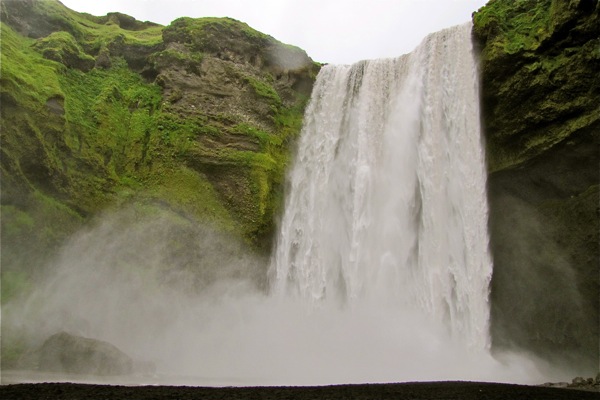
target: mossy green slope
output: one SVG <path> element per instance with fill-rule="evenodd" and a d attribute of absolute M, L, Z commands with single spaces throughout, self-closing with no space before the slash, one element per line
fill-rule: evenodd
<path fill-rule="evenodd" d="M 253 249 L 267 250 L 281 197 L 283 179 L 291 144 L 300 129 L 303 110 L 319 67 L 300 49 L 285 45 L 232 19 L 179 19 L 167 28 L 117 13 L 101 17 L 77 13 L 54 0 L 2 1 L 1 74 L 2 274 L 13 278 L 2 279 L 3 295 L 14 292 L 8 282 L 23 282 L 18 276 L 29 276 L 47 259 L 66 237 L 99 213 L 126 205 L 154 204 L 216 229 L 244 239 Z"/>
<path fill-rule="evenodd" d="M 491 298 L 492 304 L 492 337 L 495 346 L 525 348 L 557 363 L 570 364 L 586 373 L 594 372 L 600 361 L 598 357 L 599 335 L 598 329 L 600 285 L 599 280 L 599 205 L 600 85 L 600 8 L 597 0 L 490 0 L 487 5 L 473 15 L 473 35 L 480 47 L 483 115 L 489 170 L 490 233 L 494 264 Z"/>

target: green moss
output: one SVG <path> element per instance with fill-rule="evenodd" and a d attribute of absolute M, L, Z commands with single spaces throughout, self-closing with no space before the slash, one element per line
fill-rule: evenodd
<path fill-rule="evenodd" d="M 481 47 L 482 98 L 489 170 L 493 172 L 525 162 L 551 148 L 571 135 L 597 123 L 600 117 L 596 100 L 600 94 L 600 78 L 594 72 L 597 68 L 600 50 L 600 40 L 597 35 L 598 15 L 589 4 L 551 0 L 523 0 L 512 2 L 501 0 L 490 0 L 488 4 L 473 15 L 473 32 Z M 520 112 L 515 115 L 515 105 L 519 105 Z"/>
<path fill-rule="evenodd" d="M 162 26 L 140 22 L 121 14 L 98 17 L 73 12 L 54 0 L 36 1 L 27 17 L 49 33 L 36 40 L 21 36 L 2 22 L 1 65 L 3 181 L 9 188 L 3 194 L 3 243 L 13 243 L 15 251 L 1 252 L 6 265 L 36 267 L 44 252 L 48 257 L 59 243 L 90 217 L 106 209 L 133 203 L 163 203 L 178 213 L 206 222 L 218 229 L 242 235 L 255 245 L 267 240 L 273 225 L 273 216 L 282 200 L 281 191 L 291 143 L 300 130 L 304 100 L 291 101 L 287 92 L 285 104 L 274 85 L 275 79 L 266 72 L 253 73 L 252 69 L 238 69 L 233 62 L 253 63 L 247 56 L 276 41 L 238 21 L 218 18 L 176 20 L 164 32 L 165 41 L 177 41 L 185 46 L 162 47 Z M 195 74 L 206 55 L 230 57 L 231 50 L 243 59 L 229 59 L 233 76 L 256 94 L 256 101 L 271 106 L 271 111 L 258 126 L 236 115 L 206 113 L 201 110 L 180 113 L 174 103 L 185 101 L 182 91 L 172 90 L 168 99 L 163 97 L 163 88 L 144 79 L 128 57 L 127 49 L 146 47 L 139 55 L 149 54 L 147 67 L 158 69 L 175 65 Z M 40 244 L 39 258 L 23 256 L 30 243 L 25 236 Z M 102 69 L 92 67 L 97 56 Z"/>
<path fill-rule="evenodd" d="M 220 230 L 234 232 L 237 225 L 223 205 L 214 189 L 208 180 L 197 172 L 185 167 L 181 167 L 176 169 L 168 171 L 145 183 L 149 186 L 148 190 L 142 192 L 142 196 L 166 201 L 176 209 L 184 213 L 194 216 L 200 220 L 213 226 Z"/>
<path fill-rule="evenodd" d="M 75 12 L 65 7 L 56 0 L 42 0 L 34 2 L 32 12 L 37 13 L 50 23 L 71 34 L 83 47 L 88 53 L 97 54 L 100 49 L 117 40 L 126 44 L 131 44 L 143 46 L 154 46 L 162 41 L 162 26 L 155 24 L 138 25 L 144 29 L 132 30 L 123 29 L 112 18 L 95 17 Z"/>
<path fill-rule="evenodd" d="M 14 206 L 6 205 L 1 206 L 3 220 L 12 219 L 11 223 L 6 225 L 6 229 L 2 232 L 10 237 L 23 237 L 32 233 L 34 222 L 30 215 L 21 211 Z"/>
<path fill-rule="evenodd" d="M 280 97 L 276 90 L 268 83 L 255 78 L 250 76 L 246 76 L 244 80 L 254 91 L 256 95 L 265 99 L 271 104 L 275 111 L 281 106 L 282 102 Z"/>
<path fill-rule="evenodd" d="M 270 144 L 275 145 L 281 145 L 281 139 L 277 135 L 269 133 L 254 126 L 246 123 L 242 123 L 234 126 L 231 131 L 236 134 L 252 137 L 257 139 L 262 149 L 266 149 L 266 146 Z"/>
<path fill-rule="evenodd" d="M 38 238 L 38 243 L 43 247 L 49 248 L 55 246 L 64 240 L 80 226 L 83 221 L 82 217 L 70 207 L 52 197 L 46 195 L 37 191 L 32 194 L 32 208 L 30 214 L 36 224 L 35 230 Z"/>
<path fill-rule="evenodd" d="M 145 84 L 140 76 L 129 70 L 124 62 L 117 59 L 110 70 L 94 70 L 88 73 L 72 69 L 65 69 L 62 65 L 46 60 L 31 48 L 32 41 L 19 36 L 7 24 L 2 24 L 2 99 L 9 99 L 3 111 L 3 152 L 18 165 L 22 165 L 26 158 L 37 152 L 44 155 L 36 162 L 46 164 L 42 167 L 55 177 L 54 183 L 43 176 L 28 178 L 35 187 L 38 182 L 86 213 L 101 209 L 109 200 L 110 187 L 119 182 L 120 176 L 134 176 L 139 168 L 148 167 L 144 162 L 160 144 L 154 137 L 156 113 L 161 103 L 161 94 L 159 86 Z M 65 32 L 58 32 L 39 42 L 50 48 L 55 44 L 74 44 L 72 36 Z M 64 106 L 64 115 L 54 115 L 48 110 L 47 102 L 54 98 L 60 106 Z M 74 157 L 65 155 L 65 146 Z"/>
<path fill-rule="evenodd" d="M 58 147 L 53 149 L 52 153 L 62 164 L 58 169 L 62 177 L 56 188 L 74 206 L 88 213 L 98 211 L 110 201 L 111 193 L 110 187 L 118 183 L 121 176 L 133 175 L 148 149 L 147 136 L 153 128 L 153 111 L 160 100 L 160 93 L 150 86 L 142 84 L 139 76 L 134 75 L 125 68 L 118 66 L 110 70 L 94 70 L 86 74 L 80 71 L 70 69 L 58 77 L 65 95 L 62 134 Z M 46 130 L 45 126 L 38 121 L 40 128 Z M 65 151 L 70 153 L 71 157 L 65 157 Z"/>
<path fill-rule="evenodd" d="M 46 37 L 40 39 L 35 43 L 34 48 L 43 55 L 47 59 L 59 62 L 69 67 L 81 69 L 85 71 L 89 70 L 93 67 L 95 62 L 93 57 L 85 53 L 75 40 L 72 35 L 67 32 L 61 31 L 52 33 Z"/>
<path fill-rule="evenodd" d="M 7 98 L 13 98 L 15 102 L 23 103 L 35 111 L 41 109 L 49 98 L 64 96 L 59 84 L 57 71 L 61 68 L 57 63 L 45 59 L 38 53 L 32 49 L 35 41 L 19 36 L 14 30 L 4 23 L 0 23 L 2 39 L 0 43 L 1 47 L 0 57 L 1 63 L 0 84 L 0 93 Z"/>
<path fill-rule="evenodd" d="M 303 121 L 304 111 L 309 99 L 308 97 L 300 96 L 294 105 L 290 107 L 281 107 L 274 117 L 274 121 L 277 127 L 279 134 L 285 143 L 296 138 L 299 134 L 301 130 Z"/>
<path fill-rule="evenodd" d="M 149 166 L 143 162 L 160 143 L 153 139 L 155 115 L 161 102 L 160 87 L 146 84 L 122 62 L 117 61 L 111 70 L 96 70 L 86 73 L 43 58 L 35 49 L 41 50 L 73 45 L 73 38 L 67 32 L 60 32 L 38 42 L 17 35 L 8 25 L 2 23 L 1 79 L 2 107 L 1 130 L 3 161 L 3 206 L 2 210 L 3 268 L 35 268 L 38 263 L 52 254 L 53 249 L 84 222 L 79 213 L 86 215 L 99 211 L 114 200 L 121 184 L 128 187 L 137 180 L 141 170 L 149 170 Z M 22 230 L 28 227 L 32 228 L 28 235 L 23 235 Z"/>
<path fill-rule="evenodd" d="M 243 165 L 249 167 L 248 178 L 250 193 L 246 200 L 247 204 L 241 206 L 242 209 L 246 210 L 249 217 L 246 226 L 247 235 L 254 241 L 258 243 L 270 237 L 274 229 L 274 217 L 281 212 L 284 200 L 283 185 L 285 181 L 285 175 L 290 159 L 290 148 L 295 139 L 299 134 L 302 126 L 303 112 L 307 99 L 300 99 L 293 108 L 280 107 L 274 118 L 277 128 L 275 134 L 269 134 L 246 124 L 240 124 L 235 128 L 240 132 L 258 138 L 263 152 L 259 153 L 251 152 L 232 152 L 227 156 L 238 165 Z M 262 243 L 263 247 L 269 244 Z"/>
<path fill-rule="evenodd" d="M 526 50 L 533 50 L 538 47 L 541 42 L 550 35 L 550 21 L 552 0 L 518 0 L 508 3 L 503 1 L 491 0 L 484 7 L 474 14 L 473 19 L 476 29 L 487 37 L 491 42 L 493 51 L 501 51 L 509 54 L 516 53 Z"/>
<path fill-rule="evenodd" d="M 260 41 L 273 39 L 269 36 L 255 30 L 244 23 L 231 18 L 215 18 L 211 17 L 203 18 L 195 18 L 183 17 L 175 20 L 167 27 L 163 30 L 163 37 L 165 42 L 179 42 L 188 44 L 191 50 L 201 52 L 207 48 L 212 48 L 214 37 L 223 34 L 238 36 L 240 35 L 251 41 Z"/>

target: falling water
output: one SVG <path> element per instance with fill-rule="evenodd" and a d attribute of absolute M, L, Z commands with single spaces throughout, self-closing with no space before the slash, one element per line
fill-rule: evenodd
<path fill-rule="evenodd" d="M 430 35 L 413 53 L 394 59 L 363 61 L 351 66 L 325 66 L 319 74 L 306 115 L 295 163 L 290 176 L 290 187 L 272 266 L 273 290 L 280 295 L 293 295 L 312 302 L 334 300 L 350 307 L 361 302 L 393 306 L 394 313 L 418 312 L 444 324 L 452 336 L 464 338 L 471 349 L 489 348 L 489 319 L 488 290 L 492 269 L 488 246 L 485 166 L 480 133 L 477 69 L 470 38 L 470 23 Z"/>
<path fill-rule="evenodd" d="M 264 293 L 264 261 L 241 251 L 228 239 L 186 223 L 166 209 L 164 218 L 147 220 L 126 209 L 71 237 L 45 279 L 25 299 L 2 306 L 3 342 L 9 334 L 38 346 L 50 335 L 64 329 L 75 334 L 107 341 L 137 360 L 154 363 L 156 375 L 124 376 L 121 383 L 160 383 L 202 385 L 291 385 L 457 379 L 539 383 L 542 378 L 531 361 L 511 355 L 499 362 L 490 355 L 488 289 L 492 269 L 488 248 L 484 161 L 479 130 L 478 83 L 468 24 L 430 35 L 413 53 L 396 59 L 364 61 L 352 66 L 325 66 L 319 74 L 306 115 L 276 248 L 269 267 L 270 291 Z M 14 381 L 49 378 L 15 375 Z M 174 251 L 170 243 L 180 243 L 184 236 L 191 239 Z"/>

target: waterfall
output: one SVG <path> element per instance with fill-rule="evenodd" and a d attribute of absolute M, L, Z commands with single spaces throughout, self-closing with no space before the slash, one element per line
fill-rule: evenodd
<path fill-rule="evenodd" d="M 398 58 L 364 61 L 348 66 L 324 66 L 318 76 L 307 111 L 294 165 L 289 176 L 289 188 L 275 252 L 271 262 L 272 290 L 275 295 L 296 297 L 312 303 L 334 301 L 350 308 L 360 303 L 388 306 L 401 318 L 404 312 L 419 313 L 443 324 L 452 337 L 460 337 L 473 349 L 489 349 L 489 309 L 488 298 L 492 267 L 488 246 L 485 160 L 480 131 L 477 68 L 470 37 L 471 25 L 466 24 L 432 34 L 413 52 Z"/>
<path fill-rule="evenodd" d="M 553 378 L 539 372 L 534 362 L 517 354 L 490 354 L 488 291 L 492 268 L 488 247 L 484 157 L 479 130 L 478 83 L 468 24 L 432 34 L 412 53 L 396 59 L 364 61 L 351 66 L 324 66 L 317 79 L 292 169 L 277 245 L 269 263 L 269 291 L 262 286 L 266 266 L 262 258 L 245 252 L 230 238 L 203 226 L 184 226 L 175 210 L 165 210 L 161 217 L 144 218 L 136 209 L 125 209 L 74 235 L 63 247 L 49 274 L 21 301 L 2 306 L 3 332 L 40 346 L 48 336 L 62 330 L 111 343 L 136 360 L 156 365 L 156 376 L 124 376 L 123 384 L 179 384 L 209 386 L 306 385 L 445 380 L 469 380 L 529 383 L 566 380 L 564 374 Z M 46 379 L 47 375 L 19 380 Z M 172 243 L 186 244 L 172 250 Z"/>

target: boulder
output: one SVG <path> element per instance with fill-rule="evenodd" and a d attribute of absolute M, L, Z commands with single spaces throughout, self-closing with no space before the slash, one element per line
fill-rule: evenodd
<path fill-rule="evenodd" d="M 133 363 L 132 359 L 112 344 L 103 341 L 77 336 L 65 332 L 61 332 L 51 336 L 46 340 L 38 351 L 39 361 L 39 369 L 45 371 L 100 375 L 121 375 L 133 373 Z"/>

